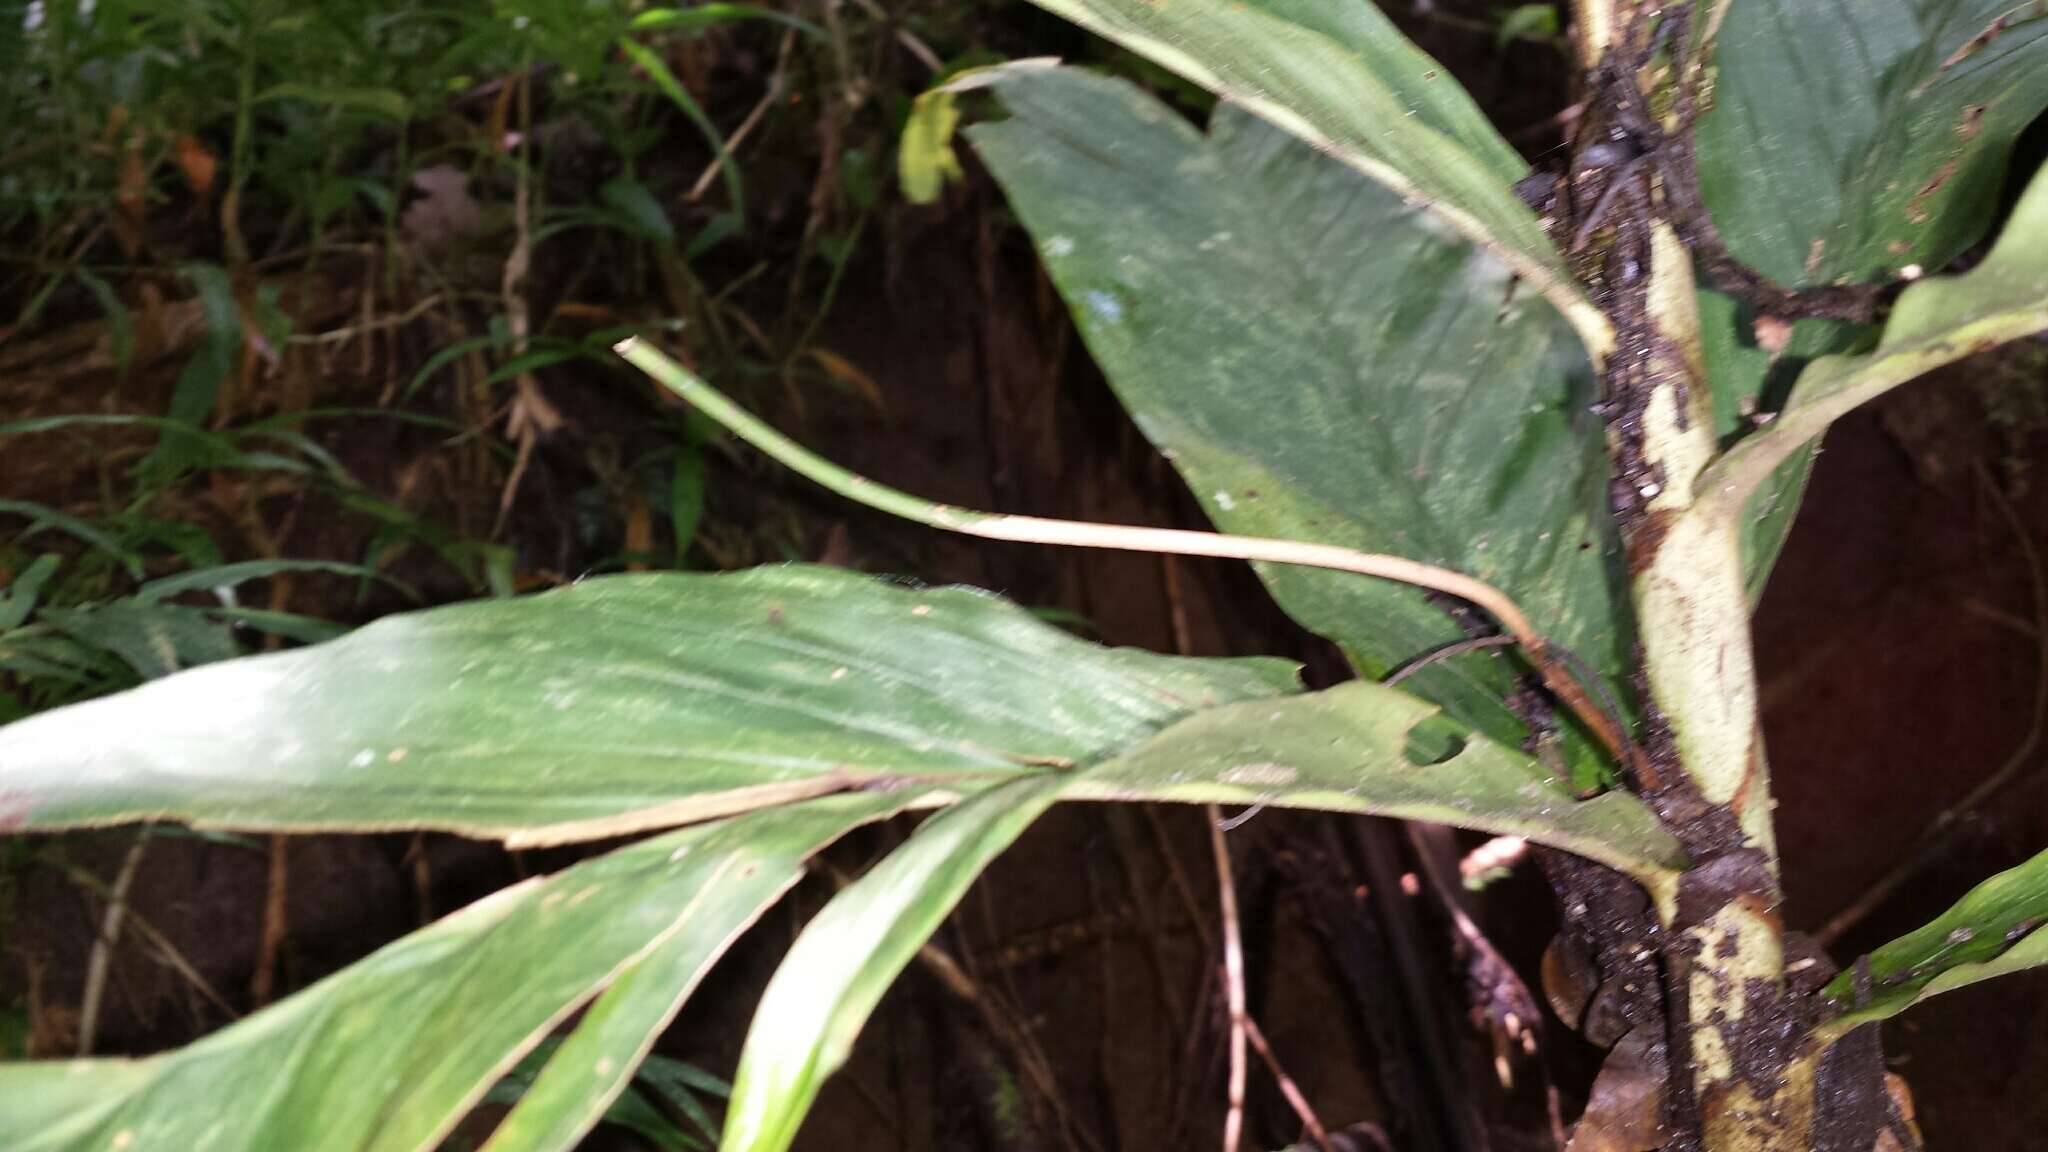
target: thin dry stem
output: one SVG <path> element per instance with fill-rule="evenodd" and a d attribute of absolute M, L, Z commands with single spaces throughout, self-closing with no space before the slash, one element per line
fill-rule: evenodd
<path fill-rule="evenodd" d="M 698 202 L 727 163 L 731 162 L 739 147 L 758 126 L 771 106 L 783 96 L 786 86 L 788 66 L 797 33 L 793 27 L 784 34 L 766 91 L 726 142 L 725 148 L 714 157 L 690 188 L 685 198 L 690 203 Z"/>
<path fill-rule="evenodd" d="M 987 539 L 1275 563 L 1355 573 L 1424 588 L 1467 601 L 1493 617 L 1519 644 L 1547 687 L 1618 762 L 1653 783 L 1653 768 L 1634 752 L 1617 723 L 1592 699 L 1567 668 L 1563 649 L 1548 644 L 1515 602 L 1498 588 L 1466 574 L 1402 557 L 1313 542 L 1139 526 L 1105 524 L 981 512 L 927 500 L 881 484 L 824 459 L 757 418 L 648 342 L 630 337 L 614 346 L 621 357 L 767 455 L 823 487 L 869 507 L 926 525 Z"/>
<path fill-rule="evenodd" d="M 1336 1152 L 1327 1131 L 1301 1091 L 1277 1060 L 1256 1021 L 1247 1015 L 1244 1020 L 1246 1038 L 1276 1081 L 1282 1093 L 1301 1122 L 1311 1141 L 1323 1152 Z"/>
<path fill-rule="evenodd" d="M 85 985 L 79 1016 L 77 1054 L 82 1057 L 92 1054 L 106 984 L 110 973 L 113 951 L 118 942 L 127 913 L 127 895 L 138 869 L 149 835 L 145 828 L 130 848 L 107 894 L 107 901 L 100 932 L 94 941 L 89 955 Z"/>
<path fill-rule="evenodd" d="M 1232 870 L 1218 805 L 1206 805 L 1206 813 L 1217 872 L 1222 929 L 1226 999 L 1231 1028 L 1229 1053 L 1228 1104 L 1222 1144 L 1223 1152 L 1238 1152 L 1243 1129 L 1246 1080 L 1246 1053 L 1249 1018 L 1246 1009 L 1242 944 Z"/>
<path fill-rule="evenodd" d="M 288 841 L 286 836 L 274 834 L 269 839 L 265 897 L 257 961 L 250 980 L 250 996 L 253 1007 L 262 1007 L 271 1001 L 275 992 L 278 961 L 288 927 Z"/>

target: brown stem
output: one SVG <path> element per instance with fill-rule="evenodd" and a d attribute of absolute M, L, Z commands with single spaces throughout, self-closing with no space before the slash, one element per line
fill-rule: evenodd
<path fill-rule="evenodd" d="M 1277 1060 L 1256 1021 L 1248 1015 L 1243 1020 L 1246 1038 L 1276 1081 L 1283 1095 L 1300 1120 L 1309 1137 L 1322 1152 L 1335 1152 L 1327 1131 L 1301 1091 Z"/>
<path fill-rule="evenodd" d="M 111 966 L 113 951 L 120 937 L 127 912 L 127 895 L 138 869 L 149 835 L 145 828 L 130 848 L 107 894 L 107 903 L 99 933 L 94 940 L 88 959 L 85 987 L 79 1015 L 77 1054 L 82 1057 L 91 1054 L 96 1035 L 103 997 Z"/>
<path fill-rule="evenodd" d="M 1231 1029 L 1229 1055 L 1228 1105 L 1222 1143 L 1223 1152 L 1238 1152 L 1243 1128 L 1246 1079 L 1246 1049 L 1249 1026 L 1244 985 L 1244 964 L 1233 874 L 1218 805 L 1210 804 L 1205 809 L 1217 873 L 1223 945 L 1226 1000 Z"/>

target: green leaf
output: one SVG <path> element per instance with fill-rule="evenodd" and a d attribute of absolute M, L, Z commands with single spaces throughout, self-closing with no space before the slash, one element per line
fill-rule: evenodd
<path fill-rule="evenodd" d="M 346 626 L 330 621 L 297 614 L 239 607 L 217 606 L 204 609 L 209 616 L 298 643 L 309 644 L 334 640 L 347 632 Z"/>
<path fill-rule="evenodd" d="M 686 966 L 664 977 L 686 989 L 762 911 L 802 875 L 804 859 L 855 825 L 889 815 L 916 793 L 826 798 L 661 835 L 492 895 L 247 1019 L 175 1052 L 146 1059 L 0 1065 L 0 1144 L 14 1152 L 102 1152 L 106 1149 L 210 1149 L 214 1152 L 423 1152 L 434 1147 L 501 1075 L 565 1017 L 608 985 L 660 960 Z"/>
<path fill-rule="evenodd" d="M 318 560 L 257 560 L 232 563 L 179 573 L 147 582 L 136 591 L 135 600 L 142 603 L 155 603 L 190 591 L 211 591 L 281 574 L 301 572 L 320 572 L 356 576 L 385 582 L 416 602 L 420 599 L 419 593 L 404 583 L 387 577 L 373 569 L 342 562 Z"/>
<path fill-rule="evenodd" d="M 495 347 L 505 342 L 494 336 L 482 336 L 467 339 L 445 346 L 432 354 L 415 374 L 400 399 L 408 400 L 442 368 L 473 351 Z"/>
<path fill-rule="evenodd" d="M 1862 404 L 1933 369 L 2048 328 L 2048 210 L 2048 170 L 2035 177 L 1989 255 L 1977 267 L 1959 276 L 1930 278 L 1910 286 L 1899 298 L 1876 349 L 1866 354 L 1823 356 L 1801 371 L 1786 406 L 1769 425 L 1739 443 L 1701 477 L 1699 503 L 1690 514 L 1716 516 L 1732 522 L 1768 478 L 1837 419 Z"/>
<path fill-rule="evenodd" d="M 146 604 L 129 598 L 78 608 L 46 608 L 39 617 L 75 641 L 113 654 L 145 680 L 167 677 L 182 670 L 233 659 L 243 654 L 228 627 L 212 618 L 205 609 L 176 605 Z M 0 795 L 10 790 L 13 774 L 10 767 L 0 767 Z"/>
<path fill-rule="evenodd" d="M 820 40 L 827 39 L 826 31 L 815 24 L 761 5 L 741 3 L 704 3 L 685 8 L 651 8 L 633 17 L 631 28 L 636 31 L 673 31 L 688 35 L 697 35 L 712 28 L 742 20 L 757 19 L 781 24 Z"/>
<path fill-rule="evenodd" d="M 1600 423 L 1586 412 L 1597 383 L 1569 328 L 1541 300 L 1515 295 L 1510 270 L 1386 190 L 1257 119 L 1223 106 L 1205 137 L 1134 86 L 1070 69 L 1001 71 L 993 82 L 1012 118 L 967 131 L 1033 236 L 1091 351 L 1141 430 L 1176 465 L 1212 520 L 1225 532 L 1320 541 L 1419 559 L 1480 577 L 1515 598 L 1544 635 L 1577 651 L 1613 685 L 1623 683 L 1630 642 L 1605 488 L 1607 468 Z M 1466 634 L 1446 610 L 1409 587 L 1324 571 L 1266 566 L 1260 573 L 1290 616 L 1342 645 L 1372 678 Z M 1524 729 L 1502 702 L 1518 676 L 1514 658 L 1492 650 L 1441 661 L 1405 683 L 1501 743 L 1518 744 Z"/>
<path fill-rule="evenodd" d="M 1981 235 L 1993 212 L 2013 140 L 2048 104 L 2048 19 L 2036 17 L 1999 30 L 1997 23 L 2029 6 L 2009 0 L 1902 0 L 1892 3 L 1817 4 L 1804 0 L 1745 0 L 1730 5 L 1718 33 L 1709 104 L 1696 129 L 1700 191 L 1734 255 L 1783 284 L 1887 279 L 1909 263 L 1938 269 Z"/>
<path fill-rule="evenodd" d="M 673 227 L 659 203 L 645 185 L 633 180 L 614 179 L 603 185 L 599 192 L 603 202 L 616 213 L 618 219 L 630 225 L 631 230 L 646 238 L 671 245 L 675 238 Z"/>
<path fill-rule="evenodd" d="M 901 135 L 898 152 L 898 181 L 904 196 L 910 203 L 925 204 L 936 201 L 948 180 L 959 181 L 964 175 L 951 143 L 960 115 L 955 92 L 943 87 L 922 93 L 913 103 Z"/>
<path fill-rule="evenodd" d="M 572 1149 L 625 1093 L 637 1067 L 680 1010 L 708 966 L 707 947 L 721 949 L 730 942 L 680 934 L 670 938 L 625 972 L 602 993 L 532 1082 L 486 1146 L 484 1152 L 530 1152 Z"/>
<path fill-rule="evenodd" d="M 645 1094 L 628 1085 L 613 1100 L 602 1116 L 603 1123 L 624 1128 L 652 1145 L 660 1152 L 690 1152 L 708 1147 L 693 1139 L 659 1110 Z M 561 1047 L 560 1039 L 550 1038 L 523 1057 L 519 1065 L 485 1095 L 484 1103 L 516 1105 L 532 1086 L 542 1069 Z M 505 1127 L 501 1124 L 496 1135 L 502 1136 Z"/>
<path fill-rule="evenodd" d="M 286 82 L 275 85 L 256 95 L 255 102 L 262 103 L 283 100 L 297 100 L 316 105 L 345 107 L 369 112 L 394 120 L 405 120 L 409 113 L 406 98 L 394 89 L 321 85 Z"/>
<path fill-rule="evenodd" d="M 1523 837 L 1587 857 L 1634 876 L 1654 890 L 1666 887 L 1685 862 L 1683 850 L 1647 806 L 1630 794 L 1612 791 L 1582 802 L 1522 752 L 1443 724 L 1435 707 L 1395 689 L 1366 682 L 1350 682 L 1325 691 L 1283 699 L 1240 702 L 1196 715 L 1074 779 L 1063 798 L 1249 804 L 1364 813 L 1419 820 Z"/>
<path fill-rule="evenodd" d="M 79 267 L 74 274 L 95 298 L 108 322 L 109 349 L 117 373 L 125 373 L 132 357 L 134 338 L 131 314 L 114 289 L 105 280 L 88 270 Z"/>
<path fill-rule="evenodd" d="M 1698 27 L 1716 28 L 1709 95 L 1695 135 L 1701 190 L 1722 238 L 1736 257 L 1784 284 L 1820 284 L 1887 279 L 1910 266 L 1937 270 L 1980 236 L 1994 214 L 1996 195 L 2014 140 L 2048 102 L 2048 20 L 2000 25 L 2023 12 L 2009 0 L 1908 0 L 1904 3 L 1827 5 L 1791 0 L 1721 0 Z M 1752 589 L 1759 592 L 1797 509 L 1815 444 L 1788 455 L 1775 477 L 1760 485 L 1743 522 L 1744 548 Z M 1790 366 L 1815 355 L 1853 352 L 1873 338 L 1868 328 L 1827 321 L 1803 321 L 1780 356 Z M 1762 391 L 1768 356 L 1713 372 L 1717 402 Z M 1724 296 L 1703 291 L 1701 313 L 1727 312 L 1721 332 L 1748 338 L 1748 323 Z M 1715 324 L 1709 323 L 1708 364 L 1716 366 Z"/>
<path fill-rule="evenodd" d="M 0 515 L 12 515 L 28 518 L 32 524 L 16 539 L 25 540 L 46 528 L 53 528 L 75 537 L 116 559 L 131 576 L 139 579 L 143 575 L 142 558 L 90 523 L 48 506 L 26 501 L 0 499 Z"/>
<path fill-rule="evenodd" d="M 738 164 L 730 154 L 725 138 L 703 109 L 655 51 L 629 38 L 621 38 L 618 43 L 620 50 L 640 68 L 659 91 L 665 96 L 696 126 L 716 155 L 723 161 L 720 165 L 721 177 L 728 191 L 731 211 L 742 226 L 745 200 Z"/>
<path fill-rule="evenodd" d="M 1502 50 L 1515 41 L 1526 40 L 1543 43 L 1557 40 L 1561 34 L 1561 20 L 1557 4 L 1531 2 L 1497 12 L 1499 26 L 1496 36 L 1496 50 Z"/>
<path fill-rule="evenodd" d="M 724 1100 L 730 1097 L 731 1085 L 686 1062 L 656 1055 L 648 1057 L 640 1067 L 638 1079 L 688 1119 L 709 1140 L 715 1140 L 720 1126 L 696 1096 L 700 1093 Z"/>
<path fill-rule="evenodd" d="M 862 1025 L 887 988 L 991 860 L 1056 799 L 1234 802 L 1382 814 L 1517 835 L 1575 852 L 1632 874 L 1662 898 L 1670 895 L 1685 861 L 1681 847 L 1639 799 L 1617 792 L 1580 802 L 1524 755 L 1436 722 L 1437 708 L 1379 684 L 1352 682 L 1324 692 L 1281 700 L 1249 700 L 1202 712 L 1096 766 L 996 786 L 929 819 L 908 842 L 841 894 L 808 925 L 771 981 L 748 1033 L 720 1146 L 726 1152 L 780 1152 L 789 1147 L 823 1080 L 843 1064 Z"/>
<path fill-rule="evenodd" d="M 1753 429 L 1749 417 L 1764 409 L 1767 380 L 1775 369 L 1771 353 L 1753 343 L 1752 320 L 1743 315 L 1735 300 L 1721 293 L 1702 289 L 1697 298 L 1703 360 L 1713 407 L 1716 442 L 1727 444 Z M 1751 606 L 1759 602 L 1771 570 L 1795 518 L 1812 465 L 1813 452 L 1801 452 L 1786 461 L 1752 498 L 1742 526 L 1742 553 Z M 1787 366 L 1842 343 L 1847 325 L 1827 320 L 1798 321 L 1783 351 Z"/>
<path fill-rule="evenodd" d="M 824 1080 L 846 1061 L 856 1036 L 882 995 L 988 864 L 1052 803 L 1067 780 L 1060 775 L 1037 775 L 998 786 L 928 819 L 906 843 L 842 892 L 808 924 L 772 978 L 754 1016 L 736 1074 L 720 1148 L 724 1152 L 780 1152 L 788 1148 Z"/>
<path fill-rule="evenodd" d="M 1872 996 L 1858 1004 L 1856 971 L 1842 973 L 1825 990 L 1826 995 L 1848 1010 L 1822 1027 L 1823 1038 L 1834 1038 L 1859 1025 L 1888 1018 L 1927 998 L 1990 978 L 2048 964 L 2048 854 L 2046 850 L 2026 862 L 1980 883 L 1935 921 L 1876 950 L 1868 957 Z"/>
<path fill-rule="evenodd" d="M 20 626 L 34 613 L 42 588 L 61 566 L 61 557 L 54 554 L 42 554 L 14 577 L 9 585 L 0 591 L 0 633 Z"/>
<path fill-rule="evenodd" d="M 1578 287 L 1534 214 L 1514 195 L 1513 187 L 1530 169 L 1447 71 L 1408 41 L 1378 9 L 1369 3 L 1332 4 L 1321 0 L 1035 0 L 1040 6 L 1096 32 L 1272 122 L 1439 216 L 1470 240 L 1487 247 L 1565 313 L 1597 356 L 1612 344 L 1611 328 Z"/>
<path fill-rule="evenodd" d="M 232 283 L 223 269 L 211 264 L 189 264 L 181 270 L 197 291 L 206 325 L 199 347 L 181 373 L 173 391 L 166 430 L 155 449 L 137 467 L 146 486 L 161 487 L 212 455 L 201 426 L 212 415 L 219 387 L 233 371 L 243 341 L 240 308 Z"/>
<path fill-rule="evenodd" d="M 705 496 L 704 455 L 698 443 L 692 438 L 678 447 L 670 472 L 667 500 L 674 550 L 673 561 L 676 568 L 684 567 L 687 554 L 695 538 L 703 516 Z"/>
<path fill-rule="evenodd" d="M 963 589 L 912 590 L 837 569 L 795 566 L 717 575 L 658 573 L 602 578 L 526 599 L 467 603 L 383 619 L 333 643 L 225 663 L 0 728 L 0 801 L 20 828 L 45 829 L 162 818 L 215 827 L 280 830 L 437 828 L 534 844 L 614 836 L 883 781 L 1001 782 L 1038 766 L 1095 762 L 1204 707 L 1295 690 L 1291 666 L 1274 660 L 1192 660 L 1087 645 L 989 594 Z"/>

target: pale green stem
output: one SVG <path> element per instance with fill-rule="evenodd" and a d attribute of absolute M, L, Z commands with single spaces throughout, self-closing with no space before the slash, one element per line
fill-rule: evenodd
<path fill-rule="evenodd" d="M 1627 746 L 1615 726 L 1561 666 L 1522 610 L 1499 589 L 1465 574 L 1404 558 L 1319 543 L 1185 530 L 1104 524 L 981 512 L 926 500 L 865 478 L 820 457 L 754 416 L 657 348 L 635 337 L 615 345 L 617 354 L 748 443 L 804 477 L 850 500 L 919 524 L 989 539 L 1212 557 L 1303 566 L 1361 574 L 1435 590 L 1468 601 L 1493 616 L 1525 650 L 1544 682 L 1619 759 Z"/>

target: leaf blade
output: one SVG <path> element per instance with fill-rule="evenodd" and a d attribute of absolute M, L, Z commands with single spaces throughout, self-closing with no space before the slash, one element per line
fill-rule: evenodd
<path fill-rule="evenodd" d="M 1534 214 L 1512 194 L 1529 169 L 1443 68 L 1413 45 L 1371 4 L 1328 5 L 1309 0 L 1189 0 L 1167 5 L 1140 0 L 1034 0 L 1041 6 L 1131 50 L 1261 116 L 1405 197 L 1424 203 L 1468 239 L 1487 247 L 1543 293 L 1573 323 L 1592 355 L 1602 357 L 1612 342 L 1611 328 L 1578 287 Z"/>
<path fill-rule="evenodd" d="M 1990 978 L 2048 964 L 2048 850 L 1979 884 L 1933 922 L 1872 952 L 1867 959 L 1876 995 L 1858 1005 L 1856 971 L 1844 972 L 1828 985 L 1824 994 L 1848 1010 L 1822 1027 L 1823 1037 L 1837 1037 L 1862 1024 L 1886 1019 L 1928 998 Z"/>
<path fill-rule="evenodd" d="M 1230 704 L 1190 718 L 1075 778 L 1063 795 L 1068 799 L 1239 804 L 1354 812 L 1439 823 L 1529 839 L 1586 856 L 1640 879 L 1654 891 L 1668 885 L 1685 860 L 1682 848 L 1639 799 L 1616 791 L 1581 801 L 1524 754 L 1475 734 L 1445 734 L 1459 744 L 1456 753 L 1418 764 L 1408 749 L 1439 714 L 1434 706 L 1382 685 L 1356 681 L 1291 698 Z"/>
<path fill-rule="evenodd" d="M 1942 267 L 1982 233 L 1994 215 L 1996 189 L 2018 135 L 2048 103 L 2048 20 L 1998 28 L 2016 10 L 2009 0 L 1914 0 L 1893 4 L 1814 5 L 1793 0 L 1719 1 L 1696 20 L 1698 43 L 1714 65 L 1695 136 L 1700 192 L 1720 235 L 1735 257 L 1782 284 L 1822 285 L 1874 281 Z M 1775 479 L 1759 483 L 1742 527 L 1751 585 L 1758 592 L 1794 518 L 1815 445 L 1790 452 Z M 1734 383 L 1715 380 L 1717 400 L 1759 394 L 1772 359 L 1793 367 L 1814 356 L 1849 352 L 1875 338 L 1869 326 L 1809 319 L 1797 324 L 1783 352 L 1732 372 Z M 1703 290 L 1703 311 L 1727 298 Z"/>
<path fill-rule="evenodd" d="M 79 1152 L 110 1147 L 215 1149 L 219 1152 L 262 1152 L 277 1148 L 363 1152 L 416 1152 L 433 1146 L 474 1102 L 560 1019 L 622 969 L 644 960 L 679 933 L 703 938 L 692 959 L 707 966 L 731 939 L 802 875 L 804 858 L 854 825 L 887 815 L 911 796 L 840 796 L 661 835 L 493 895 L 242 1021 L 176 1052 L 140 1060 L 94 1060 L 0 1065 L 0 1143 L 23 1152 Z"/>
<path fill-rule="evenodd" d="M 1568 327 L 1541 302 L 1511 299 L 1509 271 L 1370 182 L 1243 112 L 1221 109 L 1206 137 L 1134 86 L 1065 68 L 985 71 L 1011 118 L 969 129 L 971 140 L 1028 227 L 1090 350 L 1139 428 L 1178 469 L 1212 521 L 1224 532 L 1312 540 L 1402 556 L 1468 573 L 1501 589 L 1527 612 L 1539 632 L 1581 654 L 1627 701 L 1628 633 L 1617 541 L 1607 512 L 1606 463 L 1599 424 L 1586 414 L 1597 384 Z M 1366 676 L 1377 676 L 1467 635 L 1450 614 L 1414 590 L 1325 572 L 1266 566 L 1259 574 L 1297 622 L 1343 645 Z M 1422 670 L 1409 686 L 1500 741 L 1519 741 L 1523 728 L 1502 702 L 1518 674 L 1511 657 L 1493 652 L 1463 655 Z"/>
<path fill-rule="evenodd" d="M 844 1062 L 862 1025 L 885 991 L 984 868 L 1053 802 L 1066 780 L 1059 776 L 1043 774 L 999 785 L 927 820 L 905 844 L 844 890 L 808 924 L 778 968 L 758 1006 L 735 1078 L 720 1147 L 728 1152 L 781 1152 L 789 1147 L 822 1082 Z"/>
<path fill-rule="evenodd" d="M 1771 424 L 1731 448 L 1701 477 L 1699 513 L 1733 521 L 1768 478 L 1837 419 L 1870 400 L 1933 369 L 2005 342 L 2048 330 L 2048 262 L 2039 255 L 2048 249 L 2048 171 L 2035 176 L 1994 247 L 1981 264 L 1958 276 L 1926 278 L 1901 293 L 1876 349 L 1862 355 L 1830 355 L 1814 360 L 1799 375 L 1787 405 Z"/>
<path fill-rule="evenodd" d="M 1203 662 L 1089 645 L 988 594 L 962 589 L 905 589 L 839 569 L 793 566 L 727 574 L 654 573 L 603 578 L 524 600 L 473 602 L 385 619 L 331 644 L 221 663 L 0 728 L 0 809 L 18 829 L 56 829 L 162 818 L 247 830 L 436 828 L 530 844 L 596 838 L 667 826 L 881 781 L 1007 780 L 1037 765 L 1093 760 L 1195 710 L 1240 697 L 1293 691 L 1291 665 L 1269 660 Z"/>

